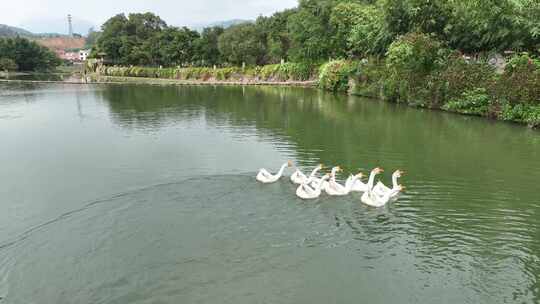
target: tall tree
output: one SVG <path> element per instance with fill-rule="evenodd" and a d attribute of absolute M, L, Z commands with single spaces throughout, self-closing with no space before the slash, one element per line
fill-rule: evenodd
<path fill-rule="evenodd" d="M 378 6 L 372 5 L 365 5 L 362 10 L 362 13 L 357 22 L 351 31 L 348 40 L 351 50 L 352 57 L 362 57 L 370 55 L 383 56 L 394 39 L 394 35 L 389 32 L 385 20 L 384 13 Z"/>
<path fill-rule="evenodd" d="M 334 54 L 333 37 L 333 30 L 329 22 L 330 16 L 334 1 L 328 0 L 300 0 L 297 13 L 291 15 L 288 20 L 288 30 L 291 41 L 291 47 L 289 54 L 294 61 L 319 61 L 326 60 Z"/>
<path fill-rule="evenodd" d="M 505 50 L 511 48 L 518 48 L 524 46 L 522 36 L 524 32 L 516 22 L 517 5 L 514 0 L 496 0 L 466 1 L 450 0 L 452 11 L 446 30 L 446 39 L 451 47 L 469 52 L 477 52 L 495 50 Z"/>
<path fill-rule="evenodd" d="M 370 16 L 365 16 L 365 5 L 353 2 L 342 2 L 335 6 L 332 10 L 330 18 L 330 23 L 333 28 L 334 35 L 333 38 L 335 49 L 335 55 L 339 57 L 347 57 L 350 53 L 351 49 L 349 39 L 353 28 Z"/>
<path fill-rule="evenodd" d="M 196 58 L 197 46 L 197 42 L 200 37 L 199 33 L 185 27 L 181 28 L 169 27 L 154 36 L 154 39 L 149 39 L 150 45 L 145 46 L 146 49 L 154 49 L 153 56 L 155 63 L 167 66 L 173 66 L 189 64 L 193 62 Z M 157 39 L 156 43 L 152 42 Z"/>
<path fill-rule="evenodd" d="M 105 53 L 107 58 L 111 60 L 115 63 L 126 64 L 137 64 L 141 65 L 154 64 L 158 59 L 153 57 L 147 42 L 163 31 L 167 27 L 166 23 L 157 16 L 151 13 L 131 14 L 127 17 L 123 14 L 116 15 L 105 22 L 102 28 L 102 33 L 99 38 L 97 43 L 98 51 Z"/>
<path fill-rule="evenodd" d="M 39 45 L 36 43 L 25 38 L 17 37 L 13 38 L 8 38 L 0 39 L 0 58 L 4 58 L 4 64 L 11 63 L 8 67 L 12 69 L 16 67 L 22 71 L 44 71 L 53 69 L 60 64 L 60 60 L 55 53 L 44 47 Z"/>
<path fill-rule="evenodd" d="M 246 23 L 242 24 L 236 25 L 225 30 L 223 34 L 219 37 L 218 46 L 220 52 L 228 63 L 239 65 L 244 62 L 247 64 L 260 64 L 264 63 L 265 55 L 265 36 L 260 32 L 255 24 L 251 23 Z"/>
<path fill-rule="evenodd" d="M 288 18 L 297 11 L 293 9 L 289 9 L 284 11 L 276 13 L 269 17 L 258 17 L 256 23 L 260 32 L 263 34 L 265 42 L 266 56 L 266 61 L 270 63 L 278 63 L 282 59 L 288 60 L 288 55 L 291 45 L 290 37 L 289 35 L 287 26 Z"/>
<path fill-rule="evenodd" d="M 220 64 L 223 60 L 220 52 L 218 46 L 218 40 L 219 36 L 223 34 L 224 30 L 222 27 L 218 27 L 214 27 L 204 28 L 201 34 L 200 38 L 197 43 L 197 59 L 201 61 L 202 65 L 210 66 Z"/>

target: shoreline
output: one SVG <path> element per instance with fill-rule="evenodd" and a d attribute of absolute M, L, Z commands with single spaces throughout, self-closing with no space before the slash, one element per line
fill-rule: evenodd
<path fill-rule="evenodd" d="M 317 84 L 317 81 L 287 81 L 283 82 L 267 81 L 208 81 L 186 80 L 165 79 L 155 78 L 133 77 L 101 76 L 99 81 L 90 81 L 86 82 L 80 81 L 44 80 L 31 80 L 9 79 L 0 79 L 0 82 L 7 83 L 46 83 L 69 84 L 88 85 L 111 84 L 128 84 L 151 85 L 159 85 L 163 86 L 167 85 L 186 86 L 202 86 L 206 85 L 215 86 L 271 86 L 294 87 L 316 88 Z"/>

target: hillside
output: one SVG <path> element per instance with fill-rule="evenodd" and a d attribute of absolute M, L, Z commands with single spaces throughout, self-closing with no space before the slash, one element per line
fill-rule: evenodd
<path fill-rule="evenodd" d="M 34 40 L 39 44 L 53 50 L 57 50 L 76 49 L 84 48 L 86 42 L 85 38 L 81 38 L 59 37 L 53 37 L 49 38 L 41 38 Z"/>
<path fill-rule="evenodd" d="M 24 29 L 6 25 L 2 24 L 0 24 L 0 37 L 13 37 L 20 36 L 27 37 L 31 37 L 35 36 L 31 32 Z"/>

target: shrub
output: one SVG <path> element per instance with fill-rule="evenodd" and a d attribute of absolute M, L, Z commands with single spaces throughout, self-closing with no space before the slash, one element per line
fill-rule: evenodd
<path fill-rule="evenodd" d="M 261 79 L 266 80 L 268 80 L 274 76 L 279 69 L 279 64 L 275 64 L 271 65 L 266 65 L 261 68 L 260 72 L 259 76 L 260 74 Z"/>
<path fill-rule="evenodd" d="M 306 63 L 285 63 L 281 64 L 266 65 L 260 68 L 260 72 L 258 74 L 261 79 L 266 80 L 289 81 L 287 80 L 298 81 L 303 81 L 311 79 L 313 74 L 314 69 L 313 65 Z"/>
<path fill-rule="evenodd" d="M 90 58 L 85 61 L 84 66 L 85 71 L 92 73 L 92 72 L 96 72 L 99 66 L 99 61 L 96 59 Z"/>
<path fill-rule="evenodd" d="M 437 76 L 444 83 L 444 88 L 445 99 L 454 99 L 459 97 L 463 92 L 472 90 L 479 87 L 484 88 L 491 93 L 491 92 L 495 86 L 496 76 L 495 68 L 491 66 L 484 61 L 466 61 L 459 53 L 455 53 L 448 56 L 444 67 Z"/>
<path fill-rule="evenodd" d="M 440 66 L 440 59 L 443 58 L 444 52 L 441 43 L 425 34 L 419 33 L 410 33 L 400 37 L 391 44 L 387 53 L 387 62 L 388 68 L 394 70 L 399 73 L 403 72 L 424 75 L 428 74 Z"/>
<path fill-rule="evenodd" d="M 437 74 L 445 65 L 445 60 L 448 56 L 448 50 L 442 47 L 441 43 L 425 34 L 417 33 L 410 33 L 400 37 L 390 45 L 387 55 L 386 64 L 388 71 L 388 75 L 383 84 L 383 97 L 389 100 L 399 102 L 405 102 L 411 105 L 424 106 L 431 106 L 438 105 L 443 98 L 443 92 L 440 92 L 444 86 Z"/>
<path fill-rule="evenodd" d="M 536 128 L 540 127 L 540 106 L 534 106 L 530 107 L 525 118 L 525 122 L 527 123 L 529 127 L 534 128 Z"/>
<path fill-rule="evenodd" d="M 490 104 L 490 97 L 487 93 L 486 89 L 482 88 L 477 88 L 472 90 L 468 90 L 462 93 L 461 97 L 457 98 L 451 100 L 443 106 L 443 109 L 454 112 L 465 114 L 484 116 L 488 115 Z"/>
<path fill-rule="evenodd" d="M 522 104 L 513 105 L 505 102 L 500 113 L 499 118 L 503 120 L 524 123 L 533 128 L 540 127 L 540 106 L 533 106 Z"/>
<path fill-rule="evenodd" d="M 284 66 L 287 70 L 289 80 L 301 81 L 305 81 L 311 79 L 316 72 L 317 68 L 314 65 L 306 63 L 288 63 L 284 64 Z"/>
<path fill-rule="evenodd" d="M 511 59 L 506 66 L 498 87 L 498 92 L 499 98 L 506 100 L 513 104 L 522 103 L 526 103 L 534 105 L 540 105 L 540 60 L 532 58 L 527 53 L 515 56 Z"/>
<path fill-rule="evenodd" d="M 376 58 L 370 58 L 362 61 L 358 66 L 357 70 L 349 84 L 350 86 L 350 94 L 376 98 L 381 96 L 381 90 L 386 76 L 386 71 L 384 61 L 379 60 Z"/>
<path fill-rule="evenodd" d="M 7 58 L 0 58 L 0 71 L 14 71 L 18 69 L 18 65 L 17 64 L 13 59 Z"/>
<path fill-rule="evenodd" d="M 347 91 L 349 87 L 349 77 L 355 72 L 357 68 L 357 64 L 350 61 L 342 60 L 333 60 L 321 66 L 319 76 L 319 87 L 326 90 L 333 91 Z"/>

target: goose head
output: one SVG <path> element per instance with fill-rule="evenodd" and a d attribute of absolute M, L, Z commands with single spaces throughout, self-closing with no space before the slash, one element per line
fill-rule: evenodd
<path fill-rule="evenodd" d="M 338 166 L 335 167 L 333 167 L 330 174 L 334 175 L 342 169 Z"/>
<path fill-rule="evenodd" d="M 393 175 L 394 176 L 398 178 L 401 178 L 404 174 L 405 176 L 405 172 L 401 170 L 398 170 L 394 172 Z"/>
<path fill-rule="evenodd" d="M 375 168 L 370 172 L 376 175 L 380 174 L 384 172 L 384 169 L 380 168 L 381 167 L 377 167 Z"/>

